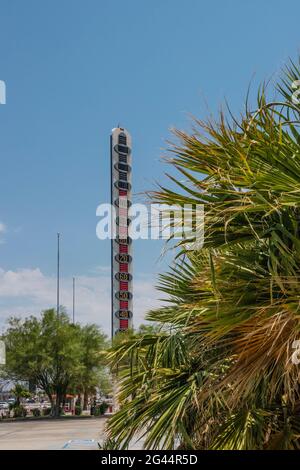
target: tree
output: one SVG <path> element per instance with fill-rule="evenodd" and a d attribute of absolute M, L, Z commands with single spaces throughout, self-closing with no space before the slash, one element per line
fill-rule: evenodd
<path fill-rule="evenodd" d="M 299 370 L 292 360 L 294 340 L 299 340 L 300 222 L 300 105 L 292 102 L 293 82 L 300 79 L 300 67 L 291 63 L 285 71 L 282 82 L 277 86 L 281 97 L 275 102 L 268 101 L 264 87 L 259 90 L 256 111 L 251 112 L 247 106 L 241 119 L 226 117 L 222 112 L 217 122 L 196 121 L 192 133 L 174 131 L 178 141 L 172 146 L 170 163 L 181 172 L 180 178 L 171 178 L 178 186 L 178 191 L 162 187 L 152 195 L 154 202 L 182 205 L 187 204 L 203 204 L 205 209 L 205 240 L 203 248 L 189 252 L 183 240 L 176 250 L 176 263 L 160 279 L 160 288 L 167 296 L 168 306 L 149 313 L 147 319 L 161 325 L 159 333 L 130 338 L 116 345 L 109 353 L 110 366 L 119 368 L 121 409 L 109 421 L 109 437 L 122 447 L 126 447 L 134 435 L 146 431 L 146 448 L 225 449 L 300 449 L 300 421 Z"/>
<path fill-rule="evenodd" d="M 99 328 L 95 325 L 91 324 L 81 328 L 80 334 L 81 338 L 81 361 L 82 367 L 78 376 L 75 381 L 75 387 L 83 393 L 83 409 L 87 410 L 88 400 L 90 395 L 95 394 L 97 388 L 101 387 L 107 389 L 107 382 L 104 378 L 108 375 L 106 371 L 104 357 L 102 353 L 108 347 L 107 339 L 105 335 L 99 331 Z"/>
<path fill-rule="evenodd" d="M 7 363 L 4 370 L 7 377 L 16 381 L 30 381 L 46 393 L 50 401 L 53 415 L 57 417 L 60 413 L 60 407 L 69 389 L 77 390 L 81 378 L 84 373 L 86 366 L 84 362 L 88 341 L 83 341 L 84 333 L 80 325 L 71 323 L 67 314 L 62 311 L 59 315 L 53 309 L 43 312 L 40 319 L 32 316 L 23 320 L 16 318 L 10 319 L 8 328 L 4 335 L 7 351 Z M 98 341 L 97 346 L 104 347 L 104 343 Z M 90 380 L 96 371 L 92 370 Z M 99 333 L 102 341 L 103 334 Z"/>
<path fill-rule="evenodd" d="M 30 393 L 29 392 L 24 386 L 20 384 L 16 384 L 13 390 L 12 389 L 12 394 L 15 396 L 16 400 L 15 404 L 18 408 L 19 407 L 21 402 L 21 398 L 28 398 L 30 397 Z"/>

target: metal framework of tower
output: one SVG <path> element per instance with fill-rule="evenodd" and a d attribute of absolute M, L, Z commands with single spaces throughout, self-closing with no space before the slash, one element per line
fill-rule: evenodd
<path fill-rule="evenodd" d="M 112 217 L 113 236 L 111 242 L 111 303 L 112 307 L 111 316 L 112 338 L 118 333 L 124 331 L 132 327 L 133 314 L 132 307 L 132 241 L 129 235 L 129 229 L 130 219 L 128 215 L 128 211 L 132 201 L 131 186 L 131 135 L 124 129 L 119 127 L 113 129 L 111 135 L 111 203 L 114 209 L 114 213 Z"/>

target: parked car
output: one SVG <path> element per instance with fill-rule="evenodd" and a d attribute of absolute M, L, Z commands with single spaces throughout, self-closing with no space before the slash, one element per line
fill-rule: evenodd
<path fill-rule="evenodd" d="M 4 401 L 0 401 L 0 410 L 7 410 L 9 409 L 9 405 L 8 403 Z"/>

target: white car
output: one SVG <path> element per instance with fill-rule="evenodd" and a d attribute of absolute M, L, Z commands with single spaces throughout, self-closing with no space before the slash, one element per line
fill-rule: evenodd
<path fill-rule="evenodd" d="M 1 401 L 0 402 L 0 410 L 8 410 L 9 408 L 9 404 L 7 402 Z"/>

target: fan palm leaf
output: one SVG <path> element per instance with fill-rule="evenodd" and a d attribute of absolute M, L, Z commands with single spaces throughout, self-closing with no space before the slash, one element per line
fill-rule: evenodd
<path fill-rule="evenodd" d="M 277 87 L 281 96 L 276 102 L 268 101 L 264 85 L 258 92 L 256 109 L 253 113 L 247 107 L 242 118 L 229 121 L 222 112 L 217 122 L 195 120 L 191 133 L 175 130 L 176 143 L 170 143 L 169 163 L 179 171 L 180 177 L 169 177 L 177 186 L 177 191 L 164 185 L 151 194 L 152 202 L 183 206 L 187 204 L 204 204 L 204 226 L 205 236 L 203 248 L 192 251 L 188 249 L 191 237 L 176 243 L 171 236 L 170 242 L 175 249 L 176 260 L 168 272 L 160 276 L 158 289 L 165 295 L 166 305 L 148 313 L 146 318 L 161 326 L 157 334 L 132 337 L 115 346 L 108 354 L 113 370 L 118 370 L 120 410 L 109 420 L 108 429 L 111 438 L 126 448 L 135 436 L 143 436 L 146 448 L 251 449 L 300 449 L 299 392 L 299 370 L 292 360 L 294 341 L 300 338 L 300 107 L 290 99 L 294 89 L 291 82 L 300 79 L 300 66 L 290 63 Z"/>

